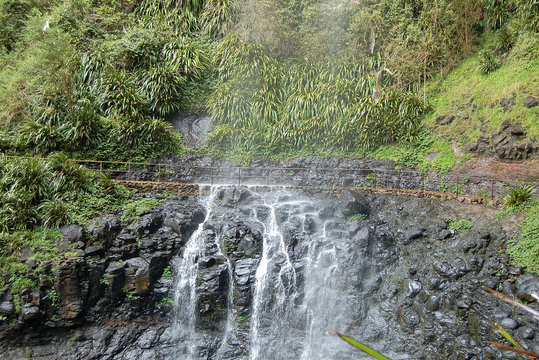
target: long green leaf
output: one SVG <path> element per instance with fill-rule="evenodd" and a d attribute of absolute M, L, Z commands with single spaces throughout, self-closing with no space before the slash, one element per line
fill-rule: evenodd
<path fill-rule="evenodd" d="M 338 337 L 345 341 L 351 345 L 361 350 L 376 359 L 381 360 L 392 360 L 387 357 L 379 353 L 367 346 L 350 337 L 346 335 L 341 334 L 337 332 L 326 332 L 327 335 L 334 336 Z"/>

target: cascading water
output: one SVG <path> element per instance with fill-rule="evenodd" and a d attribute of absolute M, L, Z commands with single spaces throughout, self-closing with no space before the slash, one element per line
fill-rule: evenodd
<path fill-rule="evenodd" d="M 204 197 L 202 201 L 206 211 L 206 215 L 204 220 L 193 234 L 185 246 L 182 257 L 176 263 L 176 272 L 178 275 L 175 291 L 175 301 L 177 305 L 176 318 L 176 332 L 183 346 L 178 352 L 182 358 L 188 360 L 193 359 L 196 345 L 196 333 L 195 329 L 196 321 L 196 281 L 198 270 L 198 262 L 204 252 L 205 245 L 204 240 L 204 232 L 206 224 L 211 215 L 212 206 L 216 191 L 212 188 L 209 196 Z"/>
<path fill-rule="evenodd" d="M 346 281 L 341 273 L 340 252 L 346 252 L 345 232 L 340 231 L 324 204 L 300 195 L 277 189 L 261 195 L 244 189 L 213 187 L 208 195 L 201 200 L 206 209 L 206 218 L 189 240 L 177 262 L 176 300 L 178 307 L 176 318 L 178 345 L 177 359 L 336 359 L 357 358 L 357 354 L 350 357 L 345 345 L 324 335 L 325 331 L 344 331 L 349 323 L 346 299 Z"/>

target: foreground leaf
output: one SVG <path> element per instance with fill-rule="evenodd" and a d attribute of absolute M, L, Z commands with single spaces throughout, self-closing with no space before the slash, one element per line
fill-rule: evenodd
<path fill-rule="evenodd" d="M 370 355 L 376 359 L 381 360 L 392 360 L 387 357 L 379 353 L 367 346 L 350 337 L 346 335 L 341 334 L 337 332 L 326 332 L 326 335 L 335 336 L 340 338 L 355 347 Z"/>

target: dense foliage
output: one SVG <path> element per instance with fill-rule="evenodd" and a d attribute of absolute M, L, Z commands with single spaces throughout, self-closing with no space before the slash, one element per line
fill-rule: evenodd
<path fill-rule="evenodd" d="M 119 186 L 102 174 L 80 167 L 73 162 L 68 160 L 66 155 L 62 153 L 56 153 L 51 156 L 50 160 L 18 159 L 9 159 L 4 157 L 0 158 L 0 200 L 3 205 L 0 211 L 0 221 L 3 232 L 11 232 L 21 230 L 30 230 L 37 226 L 54 227 L 70 223 L 77 223 L 84 225 L 92 218 L 102 212 L 119 211 L 129 194 L 124 188 Z"/>
<path fill-rule="evenodd" d="M 38 2 L 9 0 L 0 2 L 0 20 L 6 27 L 0 38 L 0 110 L 0 121 L 12 131 L 8 141 L 1 144 L 4 151 L 37 152 L 44 153 L 60 149 L 96 158 L 143 158 L 179 150 L 181 141 L 165 120 L 166 116 L 186 106 L 202 91 L 212 64 L 210 55 L 211 39 L 223 31 L 230 18 L 228 13 L 230 1 L 147 1 L 140 4 L 133 1 L 121 1 L 99 2 L 87 0 L 49 2 L 45 5 Z"/>
<path fill-rule="evenodd" d="M 242 42 L 236 37 L 229 37 L 221 46 L 219 72 L 222 77 L 222 84 L 209 101 L 209 108 L 217 126 L 212 138 L 213 142 L 228 148 L 234 147 L 259 148 L 275 152 L 285 149 L 309 147 L 315 144 L 326 147 L 337 147 L 342 149 L 369 148 L 388 142 L 412 140 L 419 130 L 419 117 L 423 110 L 423 103 L 413 94 L 396 90 L 382 89 L 379 78 L 384 70 L 384 64 L 378 56 L 360 64 L 348 62 L 325 62 L 321 64 L 312 64 L 285 62 L 266 56 L 261 47 Z"/>
<path fill-rule="evenodd" d="M 231 144 L 244 150 L 258 150 L 263 143 L 265 153 L 330 146 L 345 151 L 414 139 L 426 102 L 424 85 L 434 74 L 445 74 L 465 55 L 474 50 L 476 37 L 485 32 L 497 33 L 498 44 L 484 52 L 480 69 L 487 74 L 500 65 L 499 54 L 511 48 L 521 32 L 537 32 L 537 2 L 526 0 L 398 0 L 333 0 L 322 2 L 311 0 L 208 0 L 154 1 L 114 0 L 102 2 L 91 0 L 0 0 L 0 120 L 5 129 L 0 135 L 0 146 L 3 151 L 47 153 L 58 150 L 69 151 L 75 156 L 105 159 L 141 159 L 180 150 L 180 138 L 165 121 L 167 117 L 181 109 L 208 105 L 217 126 L 212 145 L 228 150 Z M 423 100 L 417 100 L 422 88 Z"/>

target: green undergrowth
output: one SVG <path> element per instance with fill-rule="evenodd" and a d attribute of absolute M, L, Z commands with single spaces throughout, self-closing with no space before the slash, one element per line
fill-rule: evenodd
<path fill-rule="evenodd" d="M 507 209 L 500 213 L 499 217 L 503 218 L 506 215 L 513 212 L 523 212 L 526 217 L 520 226 L 520 230 L 521 234 L 519 238 L 512 241 L 507 251 L 511 256 L 515 265 L 524 267 L 528 271 L 534 272 L 539 274 L 539 201 L 536 199 L 532 199 L 517 207 Z"/>
<path fill-rule="evenodd" d="M 131 200 L 123 206 L 123 212 L 121 218 L 122 221 L 131 221 L 135 220 L 139 216 L 148 211 L 160 205 L 164 200 L 162 199 L 148 198 L 139 199 Z"/>
<path fill-rule="evenodd" d="M 44 264 L 41 260 L 53 260 L 54 267 L 54 261 L 59 259 L 58 250 L 55 243 L 56 239 L 61 236 L 60 232 L 56 229 L 52 229 L 41 227 L 37 227 L 31 230 L 22 230 L 11 232 L 0 232 L 0 267 L 0 271 L 3 275 L 0 279 L 0 289 L 5 289 L 6 284 L 14 298 L 14 304 L 18 313 L 20 310 L 20 291 L 26 288 L 32 288 L 38 285 L 39 280 L 47 277 L 51 278 L 51 273 L 46 271 Z M 27 247 L 34 255 L 28 260 L 35 260 L 37 264 L 36 268 L 32 270 L 24 263 L 19 260 L 20 252 Z"/>
<path fill-rule="evenodd" d="M 445 173 L 455 166 L 456 162 L 456 157 L 453 151 L 451 142 L 447 141 L 435 141 L 432 135 L 425 131 L 422 131 L 420 136 L 414 141 L 408 144 L 404 143 L 382 146 L 378 149 L 365 155 L 377 159 L 390 159 L 396 162 L 396 167 L 417 167 L 422 171 L 433 169 L 441 173 Z"/>
<path fill-rule="evenodd" d="M 539 107 L 527 108 L 523 106 L 523 98 L 530 96 L 539 96 L 539 40 L 535 33 L 522 32 L 510 50 L 497 56 L 501 62 L 501 67 L 487 74 L 483 74 L 478 68 L 482 54 L 478 52 L 467 58 L 448 75 L 445 79 L 432 81 L 428 90 L 431 95 L 429 100 L 432 110 L 425 118 L 424 125 L 435 132 L 442 138 L 447 138 L 459 142 L 465 147 L 476 141 L 481 134 L 489 136 L 493 132 L 497 132 L 504 121 L 508 119 L 512 122 L 522 125 L 528 135 L 534 138 L 539 138 Z M 499 33 L 487 33 L 481 38 L 483 49 L 496 49 Z M 454 115 L 456 119 L 449 125 L 444 126 L 436 124 L 437 116 Z M 514 103 L 504 109 L 501 101 L 504 100 Z"/>
<path fill-rule="evenodd" d="M 467 230 L 472 228 L 473 226 L 473 222 L 467 219 L 466 219 L 447 218 L 446 221 L 448 225 L 451 230 Z"/>

